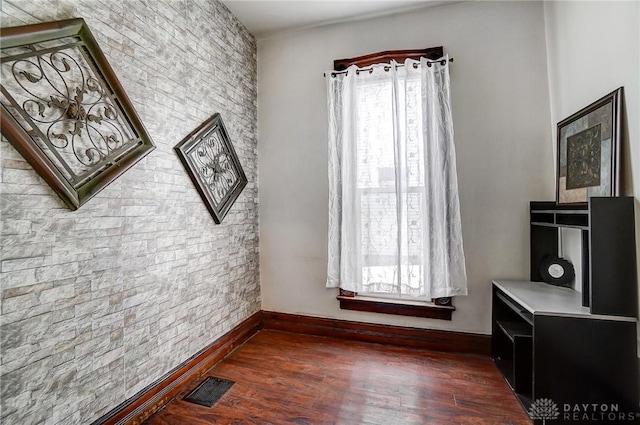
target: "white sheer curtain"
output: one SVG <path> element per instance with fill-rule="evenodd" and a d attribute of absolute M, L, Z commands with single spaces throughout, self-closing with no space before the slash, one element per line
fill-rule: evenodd
<path fill-rule="evenodd" d="M 427 299 L 467 294 L 467 286 L 459 207 L 453 129 L 450 100 L 448 60 L 442 65 L 423 58 L 420 62 L 408 59 L 402 67 L 386 64 L 374 65 L 370 71 L 351 66 L 346 74 L 326 73 L 329 117 L 329 230 L 327 287 L 337 287 L 362 294 L 373 294 Z"/>

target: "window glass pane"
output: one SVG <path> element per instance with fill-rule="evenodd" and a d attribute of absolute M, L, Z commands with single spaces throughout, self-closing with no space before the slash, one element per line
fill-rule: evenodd
<path fill-rule="evenodd" d="M 423 295 L 423 244 L 424 164 L 422 119 L 421 84 L 419 75 L 402 78 L 397 87 L 397 110 L 394 117 L 393 86 L 388 74 L 377 74 L 374 70 L 373 74 L 361 75 L 356 94 L 357 109 L 356 114 L 357 170 L 360 213 L 360 229 L 363 293 L 391 295 L 395 297 Z M 394 141 L 394 131 L 398 131 L 398 138 Z M 398 208 L 398 202 L 402 202 L 402 208 Z M 398 190 L 402 191 L 402 196 L 398 196 Z"/>

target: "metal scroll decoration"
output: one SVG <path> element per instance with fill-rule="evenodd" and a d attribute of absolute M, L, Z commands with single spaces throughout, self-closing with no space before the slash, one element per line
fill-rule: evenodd
<path fill-rule="evenodd" d="M 227 213 L 246 185 L 247 179 L 228 135 L 220 114 L 216 113 L 180 142 L 175 149 L 200 195 L 216 223 L 220 224 Z"/>
<path fill-rule="evenodd" d="M 77 209 L 154 149 L 154 145 L 117 78 L 83 19 L 68 20 L 0 29 L 2 83 L 0 100 L 1 104 L 2 133 L 55 191 L 72 210 Z"/>

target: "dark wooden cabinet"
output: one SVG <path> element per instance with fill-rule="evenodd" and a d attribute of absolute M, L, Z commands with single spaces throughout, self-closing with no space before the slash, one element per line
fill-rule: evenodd
<path fill-rule="evenodd" d="M 640 416 L 628 423 L 629 414 L 640 412 L 638 405 L 638 359 L 636 353 L 636 319 L 631 317 L 592 314 L 587 307 L 582 306 L 580 293 L 569 288 L 562 288 L 538 282 L 520 281 L 493 281 L 493 324 L 492 350 L 495 363 L 527 412 L 535 400 L 548 399 L 557 405 L 559 416 L 551 424 L 640 423 Z M 599 415 L 603 409 L 613 410 L 625 415 L 625 422 L 593 419 L 593 414 Z M 578 420 L 574 415 L 575 405 L 580 407 L 589 404 L 586 412 L 579 411 Z M 595 411 L 591 408 L 594 404 L 598 406 Z M 589 414 L 588 419 L 584 419 L 584 413 Z"/>
<path fill-rule="evenodd" d="M 633 198 L 591 198 L 588 206 L 560 208 L 551 202 L 531 202 L 531 281 L 494 281 L 492 312 L 492 353 L 497 366 L 528 413 L 533 404 L 545 399 L 557 407 L 557 416 L 546 422 L 555 424 L 640 423 L 639 391 L 640 387 L 637 348 L 637 281 Z M 582 248 L 583 281 L 576 284 L 582 291 L 540 283 L 540 262 L 548 255 L 558 255 L 558 231 L 560 227 L 579 228 L 582 233 Z M 534 424 L 543 423 L 541 416 Z"/>

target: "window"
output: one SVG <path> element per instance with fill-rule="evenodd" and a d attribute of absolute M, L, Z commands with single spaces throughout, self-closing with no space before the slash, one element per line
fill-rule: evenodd
<path fill-rule="evenodd" d="M 442 60 L 442 47 L 415 51 L 395 51 L 336 61 L 328 78 L 330 207 L 329 259 L 327 287 L 341 287 L 341 307 L 362 310 L 375 305 L 379 311 L 425 316 L 416 312 L 433 298 L 466 294 L 466 279 L 460 227 L 452 127 L 448 98 L 448 60 Z M 404 67 L 396 63 L 404 60 Z M 366 299 L 362 296 L 379 298 Z"/>

